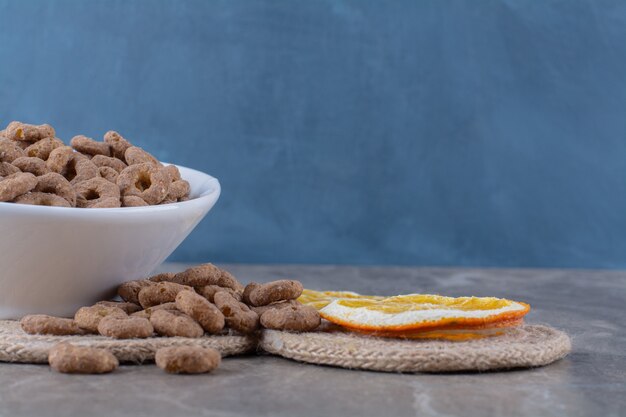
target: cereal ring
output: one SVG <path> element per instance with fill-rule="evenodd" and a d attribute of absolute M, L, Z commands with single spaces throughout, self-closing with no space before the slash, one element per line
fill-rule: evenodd
<path fill-rule="evenodd" d="M 175 302 L 168 302 L 170 303 L 159 304 L 131 314 L 131 316 L 136 317 L 150 318 L 152 313 L 159 310 L 176 310 L 176 306 Z"/>
<path fill-rule="evenodd" d="M 167 165 L 162 168 L 162 170 L 166 175 L 168 178 L 168 182 L 172 182 L 183 179 L 182 178 L 180 172 L 176 166 L 174 165 Z"/>
<path fill-rule="evenodd" d="M 68 201 L 61 197 L 55 194 L 39 192 L 29 192 L 22 195 L 13 200 L 14 203 L 21 204 L 32 205 L 45 206 L 68 207 L 66 208 L 72 207 Z"/>
<path fill-rule="evenodd" d="M 156 305 L 175 301 L 177 294 L 181 291 L 192 288 L 187 286 L 169 282 L 160 282 L 141 289 L 138 294 L 139 304 L 144 308 L 152 307 Z"/>
<path fill-rule="evenodd" d="M 117 200 L 117 205 L 112 207 L 119 207 L 120 204 L 119 199 L 120 198 L 119 189 L 116 184 L 114 184 L 100 177 L 96 177 L 79 183 L 74 185 L 77 197 L 76 207 L 93 207 L 105 201 L 109 202 L 111 198 Z"/>
<path fill-rule="evenodd" d="M 297 331 L 301 332 L 312 331 L 320 325 L 321 321 L 319 312 L 313 307 L 300 304 L 289 304 L 291 305 L 279 308 L 273 308 L 266 311 L 260 316 L 260 322 L 263 327 L 276 330 Z"/>
<path fill-rule="evenodd" d="M 110 198 L 106 198 L 99 202 L 88 205 L 87 208 L 117 208 L 121 207 L 121 202 L 119 198 L 111 197 Z"/>
<path fill-rule="evenodd" d="M 76 205 L 76 192 L 69 182 L 61 175 L 57 173 L 51 172 L 37 178 L 38 182 L 37 186 L 33 190 L 37 192 L 55 194 L 63 198 L 68 202 L 70 206 L 75 207 Z"/>
<path fill-rule="evenodd" d="M 119 175 L 117 182 L 123 196 L 127 196 L 131 195 L 140 197 L 147 203 L 151 205 L 159 204 L 167 195 L 168 191 L 168 186 L 167 179 L 160 169 L 156 166 L 148 163 L 142 163 L 140 164 L 132 165 L 124 169 Z"/>
<path fill-rule="evenodd" d="M 194 287 L 202 287 L 208 285 L 217 285 L 223 287 L 230 288 L 238 292 L 243 290 L 243 286 L 231 274 L 224 270 L 217 267 L 211 263 L 207 263 L 190 268 L 177 274 L 172 281 L 185 285 L 188 285 Z"/>
<path fill-rule="evenodd" d="M 152 155 L 141 148 L 134 146 L 130 146 L 125 152 L 125 160 L 128 165 L 133 165 L 147 163 L 155 165 L 161 166 L 160 162 Z"/>
<path fill-rule="evenodd" d="M 0 202 L 10 201 L 32 190 L 37 184 L 37 177 L 30 173 L 25 173 L 17 172 L 19 173 L 11 174 L 0 181 Z"/>
<path fill-rule="evenodd" d="M 144 287 L 155 285 L 152 281 L 146 280 L 136 280 L 132 281 L 126 282 L 120 285 L 117 290 L 117 293 L 124 301 L 136 304 L 139 304 L 138 295 L 141 289 L 146 288 Z"/>
<path fill-rule="evenodd" d="M 50 171 L 45 162 L 41 159 L 34 157 L 19 157 L 11 163 L 18 168 L 23 172 L 29 172 L 37 176 L 40 176 L 46 174 Z"/>
<path fill-rule="evenodd" d="M 110 148 L 113 157 L 117 158 L 124 162 L 125 162 L 125 151 L 133 145 L 118 133 L 114 131 L 108 131 L 104 136 L 104 142 L 108 144 Z"/>
<path fill-rule="evenodd" d="M 58 147 L 65 146 L 63 142 L 59 138 L 49 137 L 51 138 L 46 138 L 32 144 L 31 144 L 24 149 L 25 154 L 30 157 L 34 157 L 39 158 L 45 161 L 47 160 L 51 152 Z M 27 141 L 22 143 L 28 143 Z"/>
<path fill-rule="evenodd" d="M 261 306 L 270 304 L 275 302 L 299 298 L 303 290 L 302 284 L 300 282 L 292 280 L 279 280 L 257 286 L 257 287 L 250 291 L 247 298 L 252 306 Z"/>
<path fill-rule="evenodd" d="M 50 170 L 58 173 L 65 177 L 72 185 L 93 178 L 98 177 L 98 168 L 89 160 L 83 155 L 74 151 L 71 147 L 63 146 L 53 150 L 50 154 L 46 163 Z"/>
<path fill-rule="evenodd" d="M 72 138 L 70 142 L 71 147 L 77 151 L 81 153 L 94 156 L 99 155 L 110 156 L 110 148 L 108 144 L 103 142 L 98 142 L 90 138 L 83 135 L 77 135 Z"/>
<path fill-rule="evenodd" d="M 209 302 L 214 302 L 214 296 L 217 292 L 222 291 L 226 291 L 238 301 L 242 301 L 242 294 L 230 288 L 217 286 L 218 285 L 207 285 L 202 287 L 197 287 L 196 290 L 200 295 L 206 298 Z"/>
<path fill-rule="evenodd" d="M 54 335 L 82 335 L 86 333 L 71 319 L 67 318 L 62 318 L 40 314 L 24 316 L 20 321 L 20 326 L 26 333 L 31 334 Z"/>
<path fill-rule="evenodd" d="M 96 303 L 96 305 L 100 305 L 108 307 L 113 307 L 118 308 L 124 311 L 125 313 L 130 314 L 137 312 L 141 310 L 140 306 L 136 304 L 127 302 L 109 301 L 101 301 Z"/>
<path fill-rule="evenodd" d="M 219 309 L 205 298 L 191 290 L 185 290 L 178 293 L 175 299 L 176 306 L 178 310 L 186 314 L 199 323 L 206 332 L 214 334 L 219 332 L 223 329 L 225 322 L 224 316 Z"/>
<path fill-rule="evenodd" d="M 198 346 L 176 346 L 172 347 L 161 348 L 156 351 L 155 358 L 156 365 L 160 368 L 169 373 L 180 374 L 196 374 L 209 372 L 217 368 L 221 362 L 221 354 L 215 349 Z"/>
<path fill-rule="evenodd" d="M 38 125 L 33 125 L 15 121 L 13 121 L 6 127 L 4 135 L 9 139 L 17 141 L 30 141 L 35 142 L 48 137 L 55 137 L 55 131 L 51 126 L 46 124 Z"/>
<path fill-rule="evenodd" d="M 183 313 L 176 310 L 169 310 L 161 309 L 153 312 L 150 317 L 150 321 L 156 333 L 162 336 L 174 337 L 177 336 L 193 338 L 200 338 L 204 333 L 202 327 L 190 317 Z"/>
<path fill-rule="evenodd" d="M 117 179 L 119 174 L 116 170 L 108 166 L 98 167 L 99 176 L 105 179 L 110 182 L 116 184 Z"/>
<path fill-rule="evenodd" d="M 147 318 L 135 317 L 118 317 L 108 316 L 99 321 L 98 327 L 98 333 L 104 336 L 120 339 L 143 338 L 151 337 L 154 331 L 153 326 Z"/>
<path fill-rule="evenodd" d="M 118 173 L 125 169 L 128 166 L 124 162 L 119 159 L 102 155 L 95 155 L 91 160 L 96 166 L 101 167 L 109 167 L 113 169 Z"/>
<path fill-rule="evenodd" d="M 86 331 L 94 333 L 98 333 L 98 324 L 103 318 L 108 316 L 121 317 L 129 317 L 122 309 L 115 307 L 111 307 L 103 305 L 96 305 L 87 307 L 82 307 L 75 313 L 74 320 L 78 326 Z"/>
<path fill-rule="evenodd" d="M 229 327 L 242 333 L 249 333 L 255 331 L 259 326 L 259 316 L 245 304 L 238 301 L 225 291 L 219 291 L 214 296 L 214 301 L 219 310 L 224 314 L 226 323 Z"/>
<path fill-rule="evenodd" d="M 162 205 L 176 203 L 179 201 L 177 199 L 167 198 L 167 197 L 159 203 L 157 204 Z"/>
<path fill-rule="evenodd" d="M 167 281 L 171 282 L 171 280 L 175 277 L 176 273 L 167 272 L 165 273 L 161 273 L 150 277 L 149 280 L 153 282 L 160 282 Z"/>
<path fill-rule="evenodd" d="M 16 159 L 25 156 L 24 151 L 18 146 L 17 146 L 15 142 L 5 139 L 0 139 L 0 162 L 7 162 L 11 163 Z"/>
<path fill-rule="evenodd" d="M 137 207 L 148 206 L 148 204 L 144 200 L 139 197 L 135 196 L 125 196 L 121 198 L 122 206 L 123 207 Z"/>
<path fill-rule="evenodd" d="M 48 355 L 48 361 L 50 366 L 55 370 L 62 373 L 95 374 L 110 373 L 119 366 L 119 362 L 113 354 L 106 350 L 97 348 L 75 346 L 68 343 L 59 343 L 51 348 Z"/>
<path fill-rule="evenodd" d="M 0 162 L 0 177 L 4 177 L 17 173 L 21 172 L 19 168 L 16 167 L 10 163 L 6 162 Z"/>
<path fill-rule="evenodd" d="M 184 180 L 178 180 L 169 184 L 168 195 L 167 193 L 166 200 L 171 199 L 178 202 L 178 199 L 189 195 L 190 191 L 190 186 L 188 182 Z"/>

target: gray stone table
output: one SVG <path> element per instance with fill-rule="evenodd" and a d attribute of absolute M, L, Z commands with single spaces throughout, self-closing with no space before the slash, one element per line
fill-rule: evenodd
<path fill-rule="evenodd" d="M 301 280 L 306 287 L 314 289 L 347 289 L 363 293 L 395 295 L 410 292 L 438 293 L 454 296 L 470 295 L 507 297 L 529 302 L 533 308 L 526 321 L 533 323 L 546 323 L 569 332 L 573 339 L 573 353 L 565 359 L 544 368 L 494 373 L 461 373 L 438 375 L 416 374 L 391 374 L 349 370 L 303 364 L 276 357 L 258 356 L 227 358 L 214 374 L 195 376 L 166 375 L 154 366 L 123 366 L 113 374 L 100 376 L 61 375 L 42 365 L 0 364 L 0 416 L 160 416 L 376 416 L 619 416 L 626 416 L 626 272 L 567 270 L 529 270 L 421 268 L 368 268 L 321 266 L 260 266 L 226 265 L 242 282 L 270 280 L 287 277 Z M 165 264 L 161 270 L 176 271 L 185 265 Z"/>

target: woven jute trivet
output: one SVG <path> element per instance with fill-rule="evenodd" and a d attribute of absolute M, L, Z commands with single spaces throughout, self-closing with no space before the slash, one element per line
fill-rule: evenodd
<path fill-rule="evenodd" d="M 571 350 L 571 340 L 564 332 L 542 325 L 526 325 L 508 331 L 501 336 L 463 342 L 388 339 L 357 335 L 336 331 L 324 331 L 305 333 L 293 333 L 271 330 L 263 330 L 260 342 L 260 349 L 270 353 L 308 363 L 336 366 L 346 368 L 393 372 L 423 372 L 482 371 L 543 366 L 565 357 Z"/>
<path fill-rule="evenodd" d="M 198 338 L 185 338 L 179 337 L 118 340 L 96 335 L 80 336 L 63 336 L 31 335 L 24 333 L 20 327 L 19 322 L 10 320 L 0 320 L 0 362 L 41 363 L 47 363 L 48 350 L 58 342 L 67 342 L 77 345 L 108 349 L 117 357 L 120 362 L 129 362 L 140 363 L 153 360 L 157 349 L 164 347 L 187 345 L 195 345 L 217 349 L 224 356 L 229 356 L 251 352 L 257 350 L 258 338 L 238 335 L 227 335 L 205 336 Z"/>

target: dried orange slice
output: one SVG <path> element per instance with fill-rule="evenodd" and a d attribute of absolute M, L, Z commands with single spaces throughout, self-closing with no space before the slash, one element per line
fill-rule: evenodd
<path fill-rule="evenodd" d="M 411 294 L 392 297 L 360 296 L 354 293 L 336 292 L 317 292 L 308 290 L 304 297 L 299 299 L 302 303 L 311 305 L 319 309 L 321 316 L 328 321 L 353 330 L 372 332 L 388 336 L 392 334 L 415 337 L 418 332 L 441 330 L 489 330 L 500 327 L 508 327 L 519 323 L 530 309 L 529 305 L 521 302 L 491 297 L 448 297 L 426 294 Z"/>

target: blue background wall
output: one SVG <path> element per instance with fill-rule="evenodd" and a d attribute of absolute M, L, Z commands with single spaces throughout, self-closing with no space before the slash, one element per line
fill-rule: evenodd
<path fill-rule="evenodd" d="M 65 141 L 80 132 L 100 139 L 105 130 L 115 129 L 164 160 L 204 170 L 219 178 L 224 191 L 218 205 L 174 255 L 171 260 L 385 264 L 604 267 L 626 267 L 626 1 L 493 1 L 338 1 L 0 1 L 0 121 L 50 122 Z"/>

